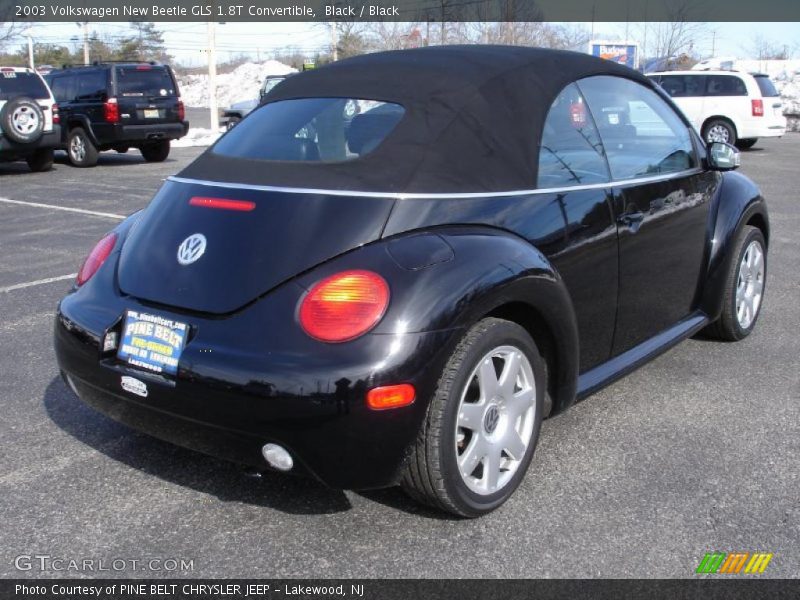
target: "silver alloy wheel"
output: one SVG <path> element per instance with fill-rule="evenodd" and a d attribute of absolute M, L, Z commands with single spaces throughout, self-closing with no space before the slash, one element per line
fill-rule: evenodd
<path fill-rule="evenodd" d="M 740 327 L 746 330 L 752 325 L 758 313 L 763 293 L 765 268 L 764 253 L 761 243 L 757 240 L 753 240 L 747 247 L 742 258 L 739 268 L 736 291 L 736 315 Z"/>
<path fill-rule="evenodd" d="M 74 135 L 70 141 L 69 152 L 72 159 L 76 162 L 81 162 L 85 159 L 86 151 L 85 143 L 81 135 Z"/>
<path fill-rule="evenodd" d="M 16 131 L 22 135 L 28 135 L 34 131 L 39 127 L 40 120 L 38 114 L 29 106 L 22 105 L 16 108 L 13 112 L 11 118 L 12 125 Z"/>
<path fill-rule="evenodd" d="M 500 346 L 487 353 L 473 370 L 461 395 L 456 426 L 455 447 L 460 476 L 470 490 L 479 495 L 495 494 L 510 482 L 525 455 L 531 441 L 536 415 L 536 384 L 531 363 L 519 348 L 512 346 Z"/>
<path fill-rule="evenodd" d="M 730 132 L 725 126 L 721 125 L 715 125 L 708 130 L 707 135 L 707 142 L 711 143 L 714 142 L 724 142 L 726 143 L 730 141 Z"/>

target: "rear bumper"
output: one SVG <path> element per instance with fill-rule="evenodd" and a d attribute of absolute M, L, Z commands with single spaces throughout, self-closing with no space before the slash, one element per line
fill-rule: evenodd
<path fill-rule="evenodd" d="M 92 124 L 90 132 L 94 142 L 101 150 L 117 146 L 134 146 L 161 140 L 174 140 L 182 138 L 188 133 L 189 125 L 188 121 L 182 122 L 162 123 L 135 125 L 99 123 Z M 62 144 L 66 144 L 66 140 L 62 140 Z"/>
<path fill-rule="evenodd" d="M 760 138 L 779 137 L 785 135 L 787 127 L 787 122 L 785 118 L 780 119 L 770 119 L 769 121 L 756 123 L 754 122 L 746 123 L 741 126 L 741 131 L 738 132 L 739 138 L 744 139 Z"/>
<path fill-rule="evenodd" d="M 61 302 L 55 324 L 55 348 L 59 367 L 73 389 L 84 402 L 117 421 L 164 440 L 237 463 L 268 469 L 260 450 L 266 442 L 278 443 L 291 453 L 296 466 L 292 471 L 307 474 L 336 489 L 364 489 L 386 487 L 398 482 L 409 447 L 417 434 L 455 331 L 405 334 L 399 347 L 396 335 L 368 335 L 338 351 L 339 363 L 323 362 L 317 356 L 265 350 L 263 356 L 249 356 L 237 349 L 191 353 L 189 345 L 201 343 L 199 334 L 187 347 L 179 363 L 178 376 L 171 380 L 132 368 L 101 352 L 100 345 L 105 329 L 101 322 L 110 316 L 105 306 L 102 314 L 78 301 L 73 293 Z M 387 411 L 371 411 L 364 402 L 368 388 L 399 382 L 413 382 L 418 394 L 414 405 Z M 122 376 L 134 377 L 147 385 L 147 398 L 122 390 Z M 199 329 L 208 331 L 214 324 L 200 322 Z M 139 307 L 128 299 L 125 304 L 135 309 Z"/>
<path fill-rule="evenodd" d="M 10 141 L 4 136 L 0 136 L 0 157 L 7 160 L 12 159 L 21 159 L 26 157 L 43 148 L 55 148 L 59 145 L 61 138 L 61 130 L 59 125 L 54 125 L 52 131 L 44 133 L 40 139 L 31 144 L 20 144 Z"/>

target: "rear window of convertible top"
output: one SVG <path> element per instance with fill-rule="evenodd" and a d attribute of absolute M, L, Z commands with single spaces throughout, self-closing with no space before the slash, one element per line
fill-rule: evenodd
<path fill-rule="evenodd" d="M 351 160 L 367 154 L 376 148 L 391 132 L 403 116 L 405 110 L 398 104 L 350 98 L 300 98 L 273 102 L 260 107 L 218 141 L 212 150 L 215 154 L 229 157 L 276 161 L 315 162 L 337 162 Z"/>

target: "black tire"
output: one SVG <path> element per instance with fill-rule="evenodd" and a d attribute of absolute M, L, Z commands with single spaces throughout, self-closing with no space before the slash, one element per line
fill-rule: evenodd
<path fill-rule="evenodd" d="M 710 143 L 715 141 L 724 142 L 731 144 L 736 144 L 737 140 L 737 134 L 735 128 L 731 122 L 724 119 L 713 119 L 705 124 L 703 131 L 703 138 L 706 143 Z"/>
<path fill-rule="evenodd" d="M 150 144 L 141 147 L 140 151 L 144 159 L 148 162 L 163 162 L 168 156 L 170 152 L 170 144 L 169 140 L 165 140 Z"/>
<path fill-rule="evenodd" d="M 98 150 L 93 143 L 84 129 L 80 127 L 75 127 L 69 131 L 67 139 L 67 152 L 68 158 L 71 164 L 76 167 L 81 168 L 94 167 L 97 163 L 99 154 Z"/>
<path fill-rule="evenodd" d="M 32 172 L 41 172 L 48 171 L 52 168 L 54 161 L 54 152 L 52 148 L 48 148 L 44 149 L 39 149 L 25 159 L 29 167 Z"/>
<path fill-rule="evenodd" d="M 0 128 L 7 139 L 18 144 L 33 144 L 42 137 L 44 129 L 44 114 L 36 101 L 28 97 L 22 96 L 9 100 L 0 111 Z"/>
<path fill-rule="evenodd" d="M 762 306 L 767 274 L 767 249 L 763 234 L 758 228 L 750 226 L 744 226 L 738 236 L 732 252 L 732 261 L 725 282 L 723 290 L 723 306 L 720 318 L 705 329 L 705 333 L 710 337 L 725 341 L 739 341 L 748 336 L 754 329 Z M 745 254 L 754 242 L 759 243 L 763 258 L 763 274 L 761 278 L 761 291 L 755 313 L 751 321 L 743 326 L 738 316 L 737 305 L 737 291 L 742 263 Z M 751 276 L 751 280 L 759 278 Z"/>
<path fill-rule="evenodd" d="M 232 129 L 234 127 L 241 121 L 241 117 L 230 117 L 227 122 L 226 125 L 226 130 L 228 131 Z"/>
<path fill-rule="evenodd" d="M 117 153 L 122 154 L 126 154 L 129 150 L 129 146 L 118 146 L 114 147 L 114 149 Z"/>
<path fill-rule="evenodd" d="M 742 150 L 746 150 L 752 148 L 757 142 L 759 138 L 749 138 L 747 139 L 740 139 L 736 141 L 736 147 Z"/>
<path fill-rule="evenodd" d="M 462 517 L 478 517 L 499 507 L 511 496 L 523 479 L 532 458 L 537 441 L 542 420 L 543 401 L 546 387 L 544 362 L 535 343 L 525 329 L 515 323 L 495 318 L 487 318 L 474 325 L 460 341 L 447 363 L 428 408 L 425 420 L 418 435 L 401 480 L 402 487 L 411 497 L 421 502 Z M 529 442 L 515 470 L 497 492 L 479 494 L 469 488 L 459 469 L 457 443 L 465 443 L 468 452 L 470 440 L 457 442 L 457 430 L 462 394 L 469 394 L 473 373 L 491 350 L 510 345 L 522 352 L 530 364 L 535 388 L 534 410 Z M 488 407 L 476 432 L 470 435 L 482 435 L 489 420 Z M 482 472 L 488 459 L 481 459 L 473 473 Z M 507 426 L 511 421 L 499 421 Z M 503 407 L 500 414 L 506 414 Z M 500 427 L 496 420 L 494 427 Z"/>

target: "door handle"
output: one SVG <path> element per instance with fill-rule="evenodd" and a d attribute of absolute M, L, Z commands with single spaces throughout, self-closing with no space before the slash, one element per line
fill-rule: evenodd
<path fill-rule="evenodd" d="M 618 219 L 618 224 L 633 228 L 638 229 L 638 227 L 644 219 L 644 213 L 638 211 L 636 212 L 628 213 L 621 215 Z"/>

